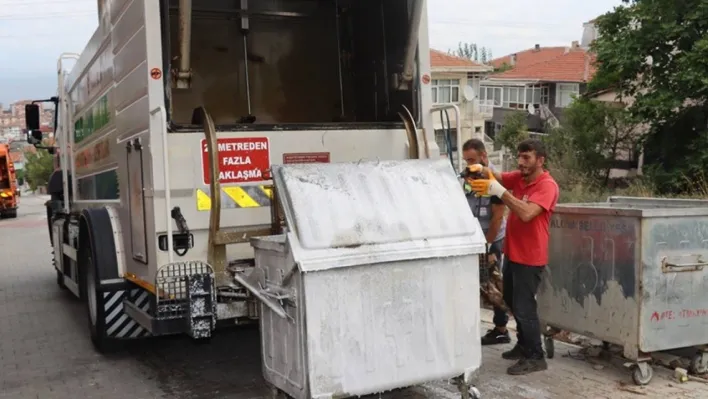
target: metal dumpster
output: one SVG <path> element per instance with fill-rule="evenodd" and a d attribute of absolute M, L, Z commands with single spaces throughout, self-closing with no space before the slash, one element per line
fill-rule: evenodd
<path fill-rule="evenodd" d="M 263 367 L 266 380 L 279 391 L 297 399 L 346 397 L 372 394 L 446 378 L 455 378 L 464 382 L 463 397 L 477 397 L 476 389 L 470 387 L 471 379 L 481 363 L 478 254 L 484 252 L 484 237 L 479 223 L 472 215 L 449 162 L 442 160 L 409 160 L 405 161 L 283 165 L 273 166 L 273 180 L 287 225 L 285 234 L 251 239 L 255 250 L 256 268 L 249 285 L 259 290 Z"/>
<path fill-rule="evenodd" d="M 652 379 L 653 371 L 648 364 L 650 353 L 680 348 L 698 347 L 708 344 L 708 255 L 708 201 L 621 197 L 611 197 L 604 203 L 570 204 L 558 205 L 551 220 L 549 265 L 538 296 L 539 313 L 542 323 L 549 327 L 569 331 L 624 347 L 624 356 L 632 361 L 632 376 L 635 384 L 644 385 Z M 701 349 L 693 360 L 693 372 L 705 372 L 708 359 Z"/>

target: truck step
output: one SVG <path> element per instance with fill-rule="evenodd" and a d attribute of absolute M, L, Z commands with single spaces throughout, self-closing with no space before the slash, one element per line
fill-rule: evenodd
<path fill-rule="evenodd" d="M 215 278 L 213 269 L 208 263 L 197 261 L 169 263 L 159 269 L 156 280 L 156 287 L 157 297 L 155 318 L 158 322 L 177 323 L 183 332 L 196 339 L 210 338 L 212 330 L 216 327 L 216 301 Z"/>
<path fill-rule="evenodd" d="M 198 274 L 187 277 L 188 299 L 188 317 L 189 335 L 194 339 L 209 338 L 211 335 L 211 331 L 215 328 L 216 318 L 216 307 L 214 283 L 214 276 L 207 274 Z"/>

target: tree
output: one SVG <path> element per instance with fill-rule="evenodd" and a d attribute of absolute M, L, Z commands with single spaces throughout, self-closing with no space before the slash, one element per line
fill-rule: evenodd
<path fill-rule="evenodd" d="M 563 157 L 563 152 L 572 154 L 572 159 L 567 159 L 561 163 L 565 168 L 575 169 L 573 173 L 586 176 L 594 183 L 607 187 L 611 171 L 621 157 L 627 157 L 636 153 L 637 146 L 642 137 L 639 133 L 637 119 L 626 109 L 615 104 L 592 100 L 586 97 L 581 97 L 574 100 L 572 104 L 565 110 L 563 127 L 553 132 L 549 137 L 551 146 L 555 148 L 558 156 Z"/>
<path fill-rule="evenodd" d="M 623 5 L 598 18 L 596 22 L 601 35 L 592 46 L 597 58 L 597 72 L 590 85 L 590 89 L 613 88 L 623 98 L 635 98 L 629 110 L 637 120 L 648 124 L 650 129 L 644 141 L 645 163 L 654 176 L 657 187 L 664 191 L 690 191 L 684 176 L 692 176 L 708 168 L 708 148 L 704 142 L 708 129 L 708 26 L 708 9 L 704 0 L 687 0 L 680 2 L 669 0 L 623 0 Z"/>
<path fill-rule="evenodd" d="M 44 150 L 28 151 L 25 152 L 25 176 L 24 176 L 32 191 L 36 190 L 38 186 L 46 185 L 54 169 L 53 156 Z"/>
<path fill-rule="evenodd" d="M 500 131 L 496 135 L 495 139 L 504 146 L 510 149 L 515 149 L 518 143 L 529 137 L 528 132 L 528 115 L 526 112 L 514 111 L 505 116 L 503 125 Z"/>
<path fill-rule="evenodd" d="M 484 47 L 479 47 L 474 43 L 465 43 L 459 42 L 457 50 L 449 50 L 448 53 L 463 58 L 469 59 L 477 62 L 486 63 L 492 60 L 492 54 L 491 49 Z"/>

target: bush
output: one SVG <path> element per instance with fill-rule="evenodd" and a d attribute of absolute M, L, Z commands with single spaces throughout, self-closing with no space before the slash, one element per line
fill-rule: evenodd
<path fill-rule="evenodd" d="M 25 177 L 29 186 L 32 191 L 36 190 L 38 186 L 42 186 L 47 185 L 49 179 L 54 169 L 53 156 L 44 150 L 39 150 L 35 151 L 26 151 L 25 156 L 26 160 L 25 165 Z"/>

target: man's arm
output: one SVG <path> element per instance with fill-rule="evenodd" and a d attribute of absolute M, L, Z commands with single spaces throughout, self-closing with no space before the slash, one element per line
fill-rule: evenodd
<path fill-rule="evenodd" d="M 502 195 L 502 201 L 524 222 L 529 222 L 544 211 L 549 211 L 553 209 L 558 197 L 558 189 L 556 184 L 551 181 L 537 183 L 542 185 L 539 190 L 529 197 L 527 202 L 515 198 L 512 194 L 507 191 Z"/>
<path fill-rule="evenodd" d="M 505 209 L 504 203 L 496 197 L 492 197 L 492 201 L 491 210 L 492 214 L 489 227 L 486 236 L 487 243 L 492 243 L 494 242 L 501 227 L 501 224 L 503 220 Z"/>
<path fill-rule="evenodd" d="M 506 191 L 502 196 L 502 202 L 510 208 L 511 212 L 515 213 L 523 222 L 528 222 L 543 212 L 543 208 L 537 204 L 532 202 L 525 202 L 514 197 L 510 192 Z"/>

